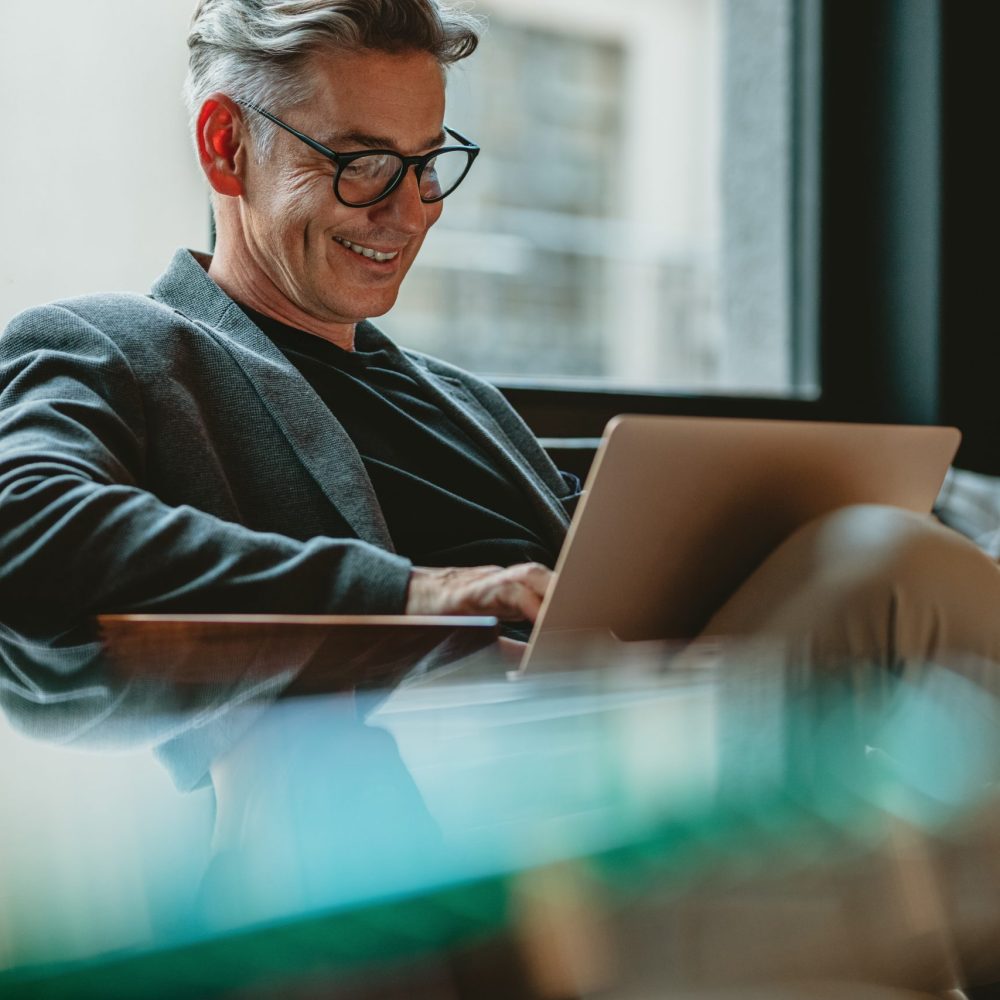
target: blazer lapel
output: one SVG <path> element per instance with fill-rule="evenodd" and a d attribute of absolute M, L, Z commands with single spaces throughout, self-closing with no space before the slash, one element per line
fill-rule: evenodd
<path fill-rule="evenodd" d="M 362 460 L 346 431 L 299 372 L 228 296 L 208 277 L 204 265 L 187 250 L 178 250 L 166 273 L 153 288 L 152 295 L 200 326 L 227 351 L 246 376 L 300 460 L 359 538 L 388 550 L 395 551 L 386 522 Z"/>

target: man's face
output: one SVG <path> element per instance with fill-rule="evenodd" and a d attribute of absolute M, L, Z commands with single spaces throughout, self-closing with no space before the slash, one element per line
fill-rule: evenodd
<path fill-rule="evenodd" d="M 281 129 L 264 161 L 246 163 L 245 197 L 240 203 L 247 252 L 280 293 L 301 311 L 326 323 L 352 323 L 388 312 L 430 226 L 440 217 L 442 204 L 422 204 L 413 170 L 389 197 L 367 208 L 349 208 L 338 201 L 333 190 L 335 164 Z M 288 123 L 338 153 L 368 148 L 388 148 L 408 156 L 425 152 L 443 143 L 444 73 L 434 57 L 421 51 L 398 54 L 369 52 L 316 56 L 306 68 L 315 86 L 314 99 L 287 113 Z M 351 249 L 345 243 L 396 256 L 389 260 L 374 260 Z"/>

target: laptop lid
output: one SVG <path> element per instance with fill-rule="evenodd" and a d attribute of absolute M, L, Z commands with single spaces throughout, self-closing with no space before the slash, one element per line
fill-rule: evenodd
<path fill-rule="evenodd" d="M 871 503 L 929 513 L 961 438 L 956 428 L 687 417 L 622 415 L 609 422 L 556 567 L 556 578 L 545 599 L 520 668 L 568 666 L 564 654 L 585 639 L 611 635 L 617 640 L 691 639 L 772 550 L 805 522 L 846 505 Z"/>

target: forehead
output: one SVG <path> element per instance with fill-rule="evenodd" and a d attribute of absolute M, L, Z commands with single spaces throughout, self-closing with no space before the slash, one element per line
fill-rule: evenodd
<path fill-rule="evenodd" d="M 445 91 L 444 70 L 433 56 L 424 52 L 389 53 L 365 51 L 320 53 L 315 54 L 303 69 L 312 87 L 313 98 L 297 112 L 297 118 L 308 122 L 318 140 L 337 134 L 360 133 L 387 137 L 401 151 L 420 150 L 428 138 L 439 133 L 444 121 Z"/>

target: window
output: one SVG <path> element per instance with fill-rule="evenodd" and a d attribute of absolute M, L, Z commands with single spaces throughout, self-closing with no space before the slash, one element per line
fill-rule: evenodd
<path fill-rule="evenodd" d="M 476 56 L 450 72 L 449 121 L 481 143 L 484 152 L 462 190 L 450 201 L 408 279 L 396 308 L 381 323 L 397 340 L 505 381 L 527 378 L 570 385 L 785 395 L 809 391 L 814 376 L 802 367 L 793 336 L 794 189 L 793 132 L 794 0 L 538 0 L 491 0 L 489 30 Z"/>
<path fill-rule="evenodd" d="M 625 411 L 955 422 L 967 436 L 962 460 L 983 471 L 998 471 L 991 311 L 990 159 L 982 154 L 982 122 L 990 120 L 984 82 L 990 3 L 940 4 L 935 0 L 854 4 L 814 0 L 476 0 L 493 23 L 479 54 L 451 72 L 450 120 L 485 146 L 474 172 L 443 212 L 394 312 L 380 322 L 399 339 L 492 375 L 537 432 L 548 438 L 594 437 L 613 413 Z M 194 1 L 50 0 L 53 14 L 40 34 L 31 5 L 10 5 L 0 43 L 0 100 L 8 138 L 0 163 L 6 238 L 0 248 L 0 325 L 19 309 L 50 299 L 107 287 L 146 291 L 178 245 L 206 248 L 209 212 L 179 96 L 186 60 L 184 40 Z M 46 156 L 38 111 L 63 153 Z"/>

